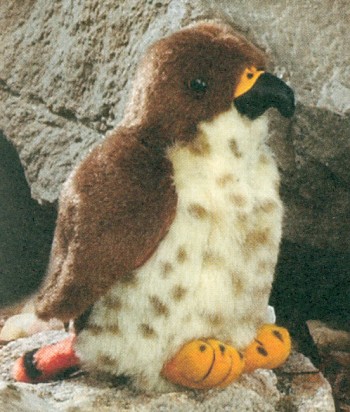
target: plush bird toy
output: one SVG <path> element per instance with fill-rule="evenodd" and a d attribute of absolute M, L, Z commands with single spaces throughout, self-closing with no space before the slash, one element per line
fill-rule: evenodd
<path fill-rule="evenodd" d="M 129 377 L 138 389 L 163 391 L 172 390 L 178 386 L 201 389 L 227 386 L 243 372 L 261 368 L 275 368 L 285 361 L 290 351 L 290 338 L 286 329 L 265 323 L 269 296 L 281 238 L 282 206 L 279 194 L 279 176 L 274 159 L 266 143 L 268 130 L 265 110 L 276 107 L 283 116 L 290 117 L 294 111 L 293 91 L 281 80 L 265 71 L 265 58 L 262 52 L 228 26 L 212 22 L 201 22 L 189 26 L 157 42 L 149 49 L 138 70 L 131 98 L 122 123 L 95 148 L 73 172 L 64 186 L 60 198 L 59 213 L 47 278 L 37 301 L 37 313 L 43 319 L 55 317 L 65 321 L 75 319 L 76 334 L 64 341 L 26 353 L 15 365 L 14 378 L 26 382 L 42 382 L 75 365 Z"/>

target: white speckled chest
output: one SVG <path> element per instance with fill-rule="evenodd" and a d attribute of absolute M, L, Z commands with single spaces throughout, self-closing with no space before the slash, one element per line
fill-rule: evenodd
<path fill-rule="evenodd" d="M 275 163 L 265 142 L 267 135 L 267 120 L 264 116 L 252 122 L 242 117 L 233 108 L 210 122 L 203 123 L 196 140 L 190 146 L 174 147 L 167 153 L 174 166 L 174 182 L 178 196 L 177 213 L 169 231 L 152 257 L 125 282 L 116 284 L 107 295 L 95 304 L 86 327 L 78 336 L 77 349 L 81 358 L 88 366 L 115 374 L 124 374 L 133 377 L 140 388 L 161 390 L 169 387 L 159 375 L 165 361 L 190 339 L 211 337 L 222 340 L 242 349 L 254 338 L 257 329 L 264 321 L 281 235 L 282 207 L 278 194 L 279 177 Z"/>

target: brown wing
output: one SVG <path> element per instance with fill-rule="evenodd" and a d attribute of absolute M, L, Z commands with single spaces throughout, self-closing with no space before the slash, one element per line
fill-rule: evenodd
<path fill-rule="evenodd" d="M 172 169 L 163 149 L 149 146 L 139 143 L 148 139 L 140 139 L 139 133 L 124 129 L 120 129 L 89 154 L 75 172 L 70 182 L 65 185 L 61 195 L 59 213 L 47 277 L 37 299 L 36 309 L 39 316 L 44 319 L 56 317 L 65 321 L 76 318 L 109 289 L 111 285 L 145 262 L 155 250 L 167 231 L 175 215 L 177 197 L 172 181 Z"/>

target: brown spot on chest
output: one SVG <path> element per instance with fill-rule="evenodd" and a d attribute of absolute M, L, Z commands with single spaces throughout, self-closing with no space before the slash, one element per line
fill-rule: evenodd
<path fill-rule="evenodd" d="M 262 212 L 267 213 L 271 213 L 277 209 L 278 208 L 278 204 L 273 200 L 267 200 L 261 204 L 259 208 Z"/>
<path fill-rule="evenodd" d="M 89 324 L 87 328 L 88 332 L 93 336 L 97 336 L 103 333 L 104 329 L 102 326 L 94 324 Z"/>
<path fill-rule="evenodd" d="M 235 139 L 231 139 L 229 142 L 229 147 L 231 151 L 237 159 L 242 157 L 242 154 L 237 143 Z"/>
<path fill-rule="evenodd" d="M 204 133 L 200 133 L 194 141 L 189 145 L 188 146 L 189 151 L 194 155 L 197 156 L 202 156 L 204 157 L 210 155 L 211 151 L 211 147 L 205 134 Z"/>
<path fill-rule="evenodd" d="M 234 271 L 231 275 L 232 278 L 233 288 L 235 295 L 240 295 L 244 292 L 245 288 L 245 284 L 242 278 L 242 275 L 235 272 Z"/>
<path fill-rule="evenodd" d="M 229 199 L 231 203 L 238 207 L 243 207 L 247 204 L 247 200 L 245 196 L 243 194 L 237 193 L 232 193 L 229 195 Z"/>
<path fill-rule="evenodd" d="M 224 319 L 222 315 L 218 313 L 211 313 L 206 316 L 206 319 L 210 326 L 215 327 L 221 326 L 224 322 Z"/>
<path fill-rule="evenodd" d="M 218 186 L 223 188 L 224 187 L 230 184 L 234 183 L 235 179 L 233 174 L 229 173 L 225 174 L 221 175 L 223 176 L 218 177 L 216 181 Z"/>
<path fill-rule="evenodd" d="M 161 274 L 164 278 L 168 277 L 171 272 L 173 272 L 173 266 L 172 264 L 168 262 L 165 262 L 161 264 Z"/>
<path fill-rule="evenodd" d="M 139 326 L 139 329 L 143 337 L 149 339 L 154 338 L 158 335 L 157 334 L 153 328 L 149 325 L 144 323 Z"/>
<path fill-rule="evenodd" d="M 166 304 L 165 304 L 156 296 L 150 296 L 149 299 L 150 302 L 153 310 L 157 316 L 168 316 L 169 314 L 169 309 Z"/>
<path fill-rule="evenodd" d="M 102 305 L 106 307 L 106 308 L 114 311 L 117 312 L 122 308 L 122 304 L 119 298 L 109 295 L 108 295 L 102 299 Z"/>
<path fill-rule="evenodd" d="M 201 220 L 206 219 L 209 217 L 209 213 L 204 207 L 197 203 L 193 203 L 188 206 L 188 211 L 191 216 L 197 219 Z"/>
<path fill-rule="evenodd" d="M 207 266 L 215 266 L 220 267 L 225 265 L 225 260 L 222 256 L 215 252 L 208 250 L 209 251 L 205 251 L 203 255 L 203 264 Z"/>
<path fill-rule="evenodd" d="M 236 216 L 236 223 L 237 227 L 241 230 L 246 231 L 249 225 L 249 216 L 247 213 L 243 212 L 238 212 Z"/>
<path fill-rule="evenodd" d="M 116 360 L 114 359 L 110 356 L 106 354 L 99 354 L 98 357 L 98 363 L 103 366 L 107 366 L 116 365 Z"/>
<path fill-rule="evenodd" d="M 172 298 L 176 301 L 180 301 L 184 299 L 184 298 L 187 293 L 187 289 L 186 289 L 180 285 L 176 285 L 172 290 L 171 294 Z"/>
<path fill-rule="evenodd" d="M 115 335 L 120 335 L 120 331 L 121 333 L 119 326 L 117 322 L 114 323 L 107 326 L 106 331 L 107 331 L 112 334 Z"/>
<path fill-rule="evenodd" d="M 177 254 L 176 258 L 178 262 L 182 264 L 183 263 L 188 260 L 188 255 L 186 250 L 185 247 L 182 246 L 178 248 Z"/>
<path fill-rule="evenodd" d="M 259 229 L 253 230 L 247 234 L 245 241 L 245 248 L 249 251 L 253 251 L 257 249 L 257 248 L 267 244 L 270 240 L 270 231 L 267 227 L 266 229 Z"/>
<path fill-rule="evenodd" d="M 265 154 L 261 154 L 259 157 L 259 163 L 263 165 L 266 165 L 270 164 L 270 160 L 268 156 Z"/>

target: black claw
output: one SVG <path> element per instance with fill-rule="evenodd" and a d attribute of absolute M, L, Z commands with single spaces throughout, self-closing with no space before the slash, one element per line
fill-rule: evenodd
<path fill-rule="evenodd" d="M 258 345 L 257 350 L 259 353 L 260 354 L 265 357 L 269 356 L 268 355 L 268 353 L 264 347 L 260 346 L 259 347 Z"/>
<path fill-rule="evenodd" d="M 277 330 L 273 330 L 272 332 L 274 336 L 282 342 L 284 342 L 282 334 Z"/>
<path fill-rule="evenodd" d="M 204 352 L 206 349 L 206 345 L 202 344 L 199 348 L 201 352 Z"/>

